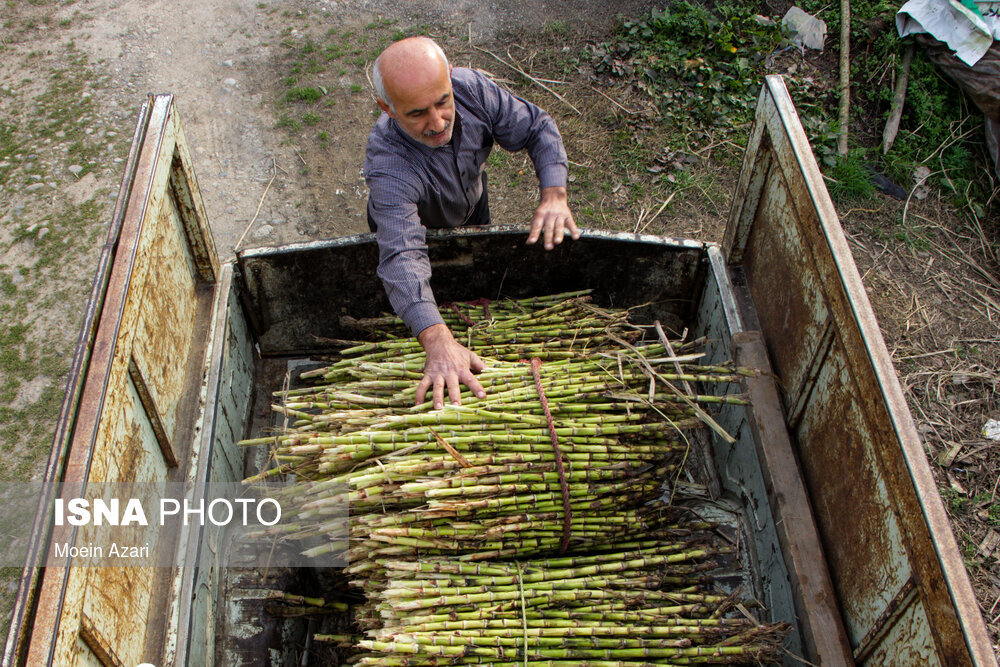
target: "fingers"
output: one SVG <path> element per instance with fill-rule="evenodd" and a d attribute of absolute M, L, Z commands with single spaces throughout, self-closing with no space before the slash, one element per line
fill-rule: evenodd
<path fill-rule="evenodd" d="M 425 374 L 418 385 L 415 397 L 415 405 L 421 405 L 425 400 L 426 392 L 431 386 L 433 381 L 431 376 Z"/>
<path fill-rule="evenodd" d="M 417 387 L 415 398 L 415 405 L 423 404 L 430 389 L 434 409 L 443 409 L 446 390 L 451 404 L 462 405 L 461 394 L 462 385 L 466 385 L 477 398 L 486 398 L 485 390 L 474 374 L 484 370 L 486 365 L 478 356 L 457 342 L 444 324 L 428 327 L 417 336 L 425 350 L 426 357 L 423 376 Z"/>
<path fill-rule="evenodd" d="M 545 216 L 540 210 L 536 210 L 531 222 L 530 227 L 529 235 L 527 239 L 527 244 L 534 244 L 538 239 L 544 225 Z"/>
<path fill-rule="evenodd" d="M 415 397 L 415 405 L 419 405 L 429 398 L 433 401 L 434 410 L 443 408 L 446 390 L 450 403 L 457 405 L 462 405 L 461 390 L 464 384 L 475 397 L 481 399 L 486 397 L 486 390 L 474 374 L 486 369 L 486 365 L 475 353 L 469 352 L 469 369 L 458 369 L 445 371 L 440 369 L 432 370 L 425 369 L 425 374 L 418 385 Z"/>
<path fill-rule="evenodd" d="M 570 216 L 566 222 L 566 228 L 570 233 L 572 239 L 577 240 L 580 238 L 581 234 L 572 216 Z"/>
<path fill-rule="evenodd" d="M 573 239 L 578 239 L 580 235 L 572 216 L 555 215 L 547 218 L 543 226 L 544 230 L 544 247 L 549 250 L 562 243 L 568 230 Z"/>
<path fill-rule="evenodd" d="M 461 405 L 461 385 L 458 376 L 454 374 L 452 374 L 447 377 L 446 381 L 450 402 L 454 405 Z M 435 403 L 435 407 L 444 407 L 443 406 L 443 395 L 441 406 Z"/>
<path fill-rule="evenodd" d="M 483 386 L 471 372 L 467 372 L 463 375 L 451 374 L 447 375 L 425 375 L 418 386 L 415 398 L 415 405 L 419 405 L 425 402 L 428 389 L 431 389 L 431 399 L 433 403 L 434 409 L 440 409 L 444 407 L 445 390 L 447 390 L 448 397 L 451 404 L 456 405 L 462 405 L 461 388 L 463 384 L 478 398 L 486 398 L 486 392 Z"/>
<path fill-rule="evenodd" d="M 470 351 L 470 369 L 473 373 L 477 374 L 486 369 L 486 364 L 475 353 Z M 478 385 L 478 381 L 473 376 L 472 380 Z M 466 384 L 471 388 L 473 387 L 467 383 Z"/>
<path fill-rule="evenodd" d="M 562 243 L 567 231 L 574 240 L 580 239 L 580 233 L 571 214 L 559 212 L 545 211 L 539 209 L 532 218 L 530 230 L 527 240 L 527 244 L 535 244 L 541 236 L 546 250 L 551 250 L 557 245 Z"/>
<path fill-rule="evenodd" d="M 438 375 L 440 376 L 435 377 L 433 383 L 433 403 L 435 409 L 441 409 L 444 405 L 444 399 L 445 377 Z"/>
<path fill-rule="evenodd" d="M 462 379 L 462 384 L 465 384 L 476 397 L 481 399 L 486 397 L 486 393 L 484 388 L 477 378 L 470 373 Z M 460 400 L 457 404 L 461 404 Z"/>

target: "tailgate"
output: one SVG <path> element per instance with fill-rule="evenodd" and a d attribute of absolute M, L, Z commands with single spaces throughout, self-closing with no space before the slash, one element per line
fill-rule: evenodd
<path fill-rule="evenodd" d="M 201 198 L 171 95 L 150 97 L 140 118 L 78 346 L 45 482 L 62 482 L 70 497 L 90 483 L 183 481 L 203 406 L 200 390 L 218 265 Z M 176 610 L 176 569 L 151 567 L 44 567 L 50 544 L 66 543 L 84 547 L 97 536 L 92 527 L 53 526 L 48 512 L 40 511 L 35 523 L 34 542 L 22 580 L 3 664 L 132 665 L 146 661 L 162 664 L 170 643 L 165 635 Z M 168 553 L 178 546 L 162 540 L 151 549 Z"/>
<path fill-rule="evenodd" d="M 857 663 L 874 665 L 993 665 L 997 664 L 968 577 L 890 358 L 820 172 L 781 77 L 768 77 L 760 99 L 724 241 L 724 251 L 736 284 L 743 284 L 760 320 L 747 328 L 760 328 L 781 387 L 784 407 L 813 507 L 847 633 Z"/>

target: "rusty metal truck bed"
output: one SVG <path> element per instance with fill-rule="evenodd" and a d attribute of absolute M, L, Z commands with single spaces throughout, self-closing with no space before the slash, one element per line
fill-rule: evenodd
<path fill-rule="evenodd" d="M 436 296 L 443 301 L 503 295 L 516 297 L 588 288 L 601 305 L 645 307 L 636 316 L 708 338 L 710 359 L 733 358 L 762 372 L 744 385 L 753 407 L 727 406 L 717 417 L 738 442 L 711 441 L 711 459 L 720 494 L 740 507 L 767 616 L 793 624 L 786 663 L 889 665 L 996 665 L 983 622 L 905 400 L 830 199 L 782 80 L 765 81 L 723 244 L 592 231 L 550 253 L 523 246 L 524 231 L 505 227 L 428 236 Z M 141 116 L 70 380 L 46 479 L 80 488 L 88 482 L 143 479 L 183 481 L 195 489 L 215 481 L 240 480 L 251 464 L 236 443 L 266 417 L 255 404 L 288 365 L 331 350 L 325 339 L 349 337 L 341 318 L 377 315 L 389 308 L 374 272 L 378 252 L 371 235 L 241 252 L 235 261 L 219 266 L 177 114 L 170 96 L 151 97 Z M 178 554 L 179 566 L 170 568 L 43 567 L 54 540 L 87 540 L 87 533 L 52 525 L 49 503 L 41 505 L 4 655 L 4 665 L 184 665 L 281 663 L 281 651 L 265 655 L 218 651 L 232 635 L 225 621 L 232 590 L 213 550 L 213 531 L 194 528 L 157 547 Z"/>

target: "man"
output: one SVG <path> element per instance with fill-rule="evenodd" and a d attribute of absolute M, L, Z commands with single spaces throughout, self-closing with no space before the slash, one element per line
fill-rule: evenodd
<path fill-rule="evenodd" d="M 479 357 L 457 342 L 440 315 L 429 284 L 431 273 L 425 241 L 425 227 L 452 227 L 490 223 L 484 166 L 494 141 L 509 151 L 528 150 L 540 182 L 540 203 L 533 216 L 527 242 L 533 244 L 541 237 L 547 250 L 562 242 L 566 231 L 576 240 L 580 235 L 568 205 L 566 187 L 568 164 L 561 138 L 552 118 L 539 108 L 506 92 L 472 69 L 450 67 L 442 49 L 431 38 L 406 38 L 387 47 L 375 62 L 373 76 L 378 105 L 383 110 L 369 137 L 364 172 L 369 189 L 368 220 L 381 248 L 378 272 L 394 309 L 420 341 L 426 356 L 424 376 L 417 388 L 416 402 L 421 404 L 430 388 L 435 408 L 443 408 L 445 388 L 454 404 L 460 404 L 460 385 L 465 385 L 481 399 L 486 393 L 474 374 L 486 367 Z"/>

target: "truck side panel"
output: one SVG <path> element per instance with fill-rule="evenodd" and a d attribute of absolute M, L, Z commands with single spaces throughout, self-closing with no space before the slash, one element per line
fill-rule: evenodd
<path fill-rule="evenodd" d="M 731 405 L 721 407 L 717 420 L 737 441 L 730 443 L 715 435 L 711 440 L 720 486 L 744 505 L 749 537 L 754 541 L 761 597 L 770 620 L 787 622 L 798 630 L 786 640 L 786 664 L 797 664 L 796 656 L 823 665 L 850 664 L 852 657 L 806 490 L 799 474 L 780 402 L 760 333 L 751 329 L 757 326 L 756 318 L 741 318 L 737 293 L 718 247 L 710 247 L 707 252 L 714 279 L 706 282 L 697 317 L 696 335 L 707 337 L 707 364 L 732 359 L 740 366 L 759 370 L 758 376 L 745 378 L 740 386 L 716 387 L 719 392 L 743 392 L 754 408 Z"/>
<path fill-rule="evenodd" d="M 194 425 L 202 408 L 192 387 L 198 386 L 205 355 L 204 325 L 212 303 L 212 286 L 216 262 L 211 238 L 195 234 L 207 232 L 207 224 L 190 216 L 202 208 L 192 198 L 189 164 L 179 123 L 169 97 L 156 98 L 132 189 L 94 346 L 94 356 L 84 386 L 81 412 L 71 441 L 65 479 L 68 496 L 92 483 L 164 482 L 178 477 L 190 452 Z M 27 664 L 136 664 L 148 659 L 159 660 L 168 609 L 169 579 L 152 567 L 75 567 L 46 569 Z M 86 526 L 77 531 L 55 529 L 52 543 L 111 545 L 99 527 Z M 150 544 L 150 552 L 174 549 L 174 544 Z"/>
<path fill-rule="evenodd" d="M 845 238 L 781 77 L 769 77 L 761 94 L 755 127 L 734 201 L 724 247 L 729 265 L 741 267 L 782 389 L 782 397 L 810 495 L 855 659 L 861 664 L 911 664 L 915 655 L 923 665 L 934 655 L 945 665 L 996 664 L 972 590 L 903 395 Z"/>
<path fill-rule="evenodd" d="M 206 403 L 209 407 L 198 460 L 193 466 L 189 480 L 195 490 L 207 483 L 231 483 L 244 479 L 243 453 L 237 443 L 246 435 L 254 393 L 254 351 L 247 324 L 233 281 L 233 264 L 226 264 L 222 268 L 219 284 L 219 296 L 214 311 L 218 316 L 213 326 L 214 347 L 212 351 Z M 215 664 L 216 629 L 223 572 L 219 564 L 221 538 L 219 529 L 211 525 L 191 534 L 184 563 L 196 563 L 184 577 L 180 599 L 192 601 L 179 609 L 177 629 L 174 635 L 178 652 L 172 664 L 210 667 Z"/>

